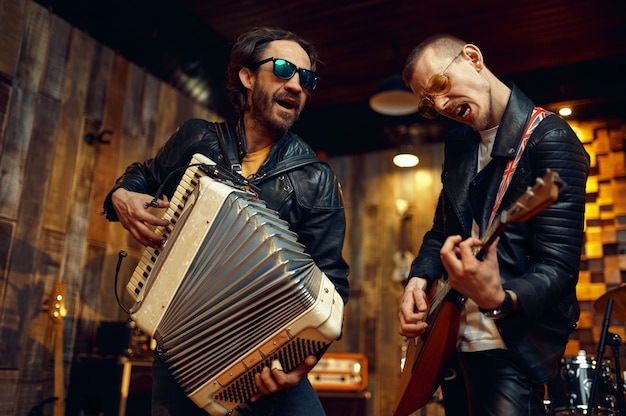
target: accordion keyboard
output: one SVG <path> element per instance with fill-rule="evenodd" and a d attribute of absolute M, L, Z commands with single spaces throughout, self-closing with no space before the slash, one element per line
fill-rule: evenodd
<path fill-rule="evenodd" d="M 214 165 L 215 163 L 206 157 L 200 154 L 194 154 L 170 202 L 169 206 L 166 210 L 162 218 L 169 221 L 169 225 L 155 228 L 155 232 L 162 235 L 166 240 L 170 237 L 176 225 L 178 219 L 181 216 L 189 197 L 197 186 L 199 178 L 207 174 L 200 169 L 200 164 Z M 126 287 L 127 292 L 131 295 L 134 301 L 138 301 L 140 293 L 145 286 L 147 280 L 161 251 L 147 246 Z"/>

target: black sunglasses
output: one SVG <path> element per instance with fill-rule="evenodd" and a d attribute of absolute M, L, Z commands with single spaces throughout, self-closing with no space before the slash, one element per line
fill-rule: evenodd
<path fill-rule="evenodd" d="M 289 80 L 298 72 L 300 76 L 300 83 L 302 87 L 308 90 L 314 90 L 316 87 L 320 76 L 309 70 L 300 68 L 288 61 L 281 58 L 271 57 L 252 64 L 249 68 L 252 70 L 256 70 L 263 64 L 272 61 L 273 63 L 273 71 L 274 75 L 282 79 Z"/>

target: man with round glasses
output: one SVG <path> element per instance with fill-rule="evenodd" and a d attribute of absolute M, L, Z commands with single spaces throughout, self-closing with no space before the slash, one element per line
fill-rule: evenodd
<path fill-rule="evenodd" d="M 578 275 L 583 237 L 586 182 L 589 170 L 589 157 L 578 138 L 563 119 L 536 106 L 516 86 L 503 83 L 487 68 L 481 49 L 450 35 L 436 35 L 425 40 L 411 52 L 404 67 L 403 78 L 420 100 L 419 113 L 429 119 L 442 115 L 463 124 L 446 134 L 442 179 L 443 189 L 440 195 L 432 227 L 425 235 L 419 253 L 413 262 L 399 310 L 399 333 L 413 339 L 428 330 L 428 294 L 436 281 L 444 275 L 456 296 L 460 313 L 458 336 L 450 340 L 455 351 L 442 386 L 447 415 L 545 415 L 544 385 L 555 377 L 570 334 L 575 328 L 579 313 L 575 290 Z M 492 223 L 548 171 L 556 171 L 563 182 L 557 201 L 524 222 L 508 224 L 483 257 L 475 255 Z"/>
<path fill-rule="evenodd" d="M 319 78 L 314 72 L 319 54 L 313 45 L 291 32 L 276 28 L 255 28 L 239 37 L 232 49 L 227 70 L 227 91 L 237 117 L 233 122 L 216 123 L 195 119 L 185 122 L 168 140 L 154 158 L 130 165 L 116 183 L 103 204 L 107 219 L 120 222 L 138 242 L 146 246 L 161 248 L 165 238 L 152 232 L 150 226 L 165 226 L 169 222 L 149 213 L 146 208 L 153 204 L 163 209 L 169 204 L 153 197 L 163 187 L 163 192 L 170 200 L 192 155 L 201 152 L 223 169 L 248 184 L 270 208 L 277 210 L 281 218 L 286 220 L 318 267 L 334 283 L 345 304 L 348 300 L 348 266 L 342 256 L 345 228 L 345 217 L 340 186 L 330 167 L 315 156 L 314 150 L 290 130 L 304 107 L 309 94 L 317 85 Z M 247 403 L 235 410 L 235 415 L 320 416 L 325 414 L 320 401 L 306 376 L 319 358 L 312 356 L 288 373 L 278 366 L 266 367 L 253 377 L 258 393 Z M 154 355 L 153 372 L 152 415 L 206 416 L 206 412 L 195 405 L 176 382 L 166 365 L 164 352 L 157 348 Z M 246 334 L 233 334 L 234 342 Z M 169 180 L 168 175 L 174 172 L 180 172 Z"/>

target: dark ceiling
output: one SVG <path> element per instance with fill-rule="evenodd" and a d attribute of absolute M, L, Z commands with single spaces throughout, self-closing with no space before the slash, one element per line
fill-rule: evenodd
<path fill-rule="evenodd" d="M 488 67 L 505 81 L 514 82 L 540 105 L 553 108 L 560 103 L 573 102 L 579 118 L 606 117 L 626 117 L 626 1 L 622 0 L 465 0 L 418 1 L 414 0 L 301 0 L 297 1 L 247 0 L 36 0 L 64 19 L 220 114 L 225 116 L 228 106 L 223 90 L 224 72 L 230 47 L 239 34 L 255 26 L 277 26 L 293 31 L 317 45 L 323 62 L 317 69 L 322 79 L 295 128 L 314 148 L 331 156 L 377 150 L 397 145 L 398 132 L 406 132 L 406 126 L 418 126 L 423 141 L 440 140 L 441 130 L 453 125 L 445 120 L 427 121 L 416 115 L 397 117 L 379 115 L 369 108 L 368 101 L 380 81 L 390 74 L 400 71 L 410 50 L 425 37 L 440 32 L 451 33 L 481 47 Z"/>

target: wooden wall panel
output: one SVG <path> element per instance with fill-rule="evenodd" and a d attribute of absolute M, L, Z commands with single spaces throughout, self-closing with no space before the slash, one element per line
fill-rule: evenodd
<path fill-rule="evenodd" d="M 0 72 L 0 154 L 2 152 L 4 141 L 3 139 L 6 126 L 7 117 L 12 88 L 11 87 L 11 79 L 5 75 Z"/>
<path fill-rule="evenodd" d="M 91 68 L 88 91 L 85 108 L 85 114 L 89 116 L 94 120 L 101 122 L 104 117 L 104 113 L 107 102 L 107 90 L 114 57 L 114 53 L 109 49 L 100 44 L 94 44 L 95 52 Z M 96 134 L 100 133 L 100 130 L 92 132 Z M 121 103 L 116 104 L 121 106 Z"/>
<path fill-rule="evenodd" d="M 15 368 L 9 369 L 0 369 L 0 414 L 8 416 L 15 415 L 15 398 L 17 394 L 19 384 L 18 381 L 19 370 Z"/>
<path fill-rule="evenodd" d="M 348 332 L 339 343 L 335 343 L 331 348 L 336 351 L 343 352 L 361 351 L 363 333 L 360 323 L 360 319 L 363 314 L 363 302 L 361 302 L 362 286 L 360 278 L 362 274 L 362 255 L 359 243 L 363 238 L 364 209 L 350 209 L 357 206 L 353 198 L 364 191 L 359 187 L 365 182 L 353 180 L 359 176 L 359 166 L 355 158 L 338 157 L 328 161 L 333 168 L 342 187 L 346 212 L 345 212 L 347 223 L 356 225 L 347 228 L 343 253 L 345 258 L 354 261 L 350 265 L 350 277 L 349 275 L 351 298 L 344 309 L 344 328 Z"/>
<path fill-rule="evenodd" d="M 16 72 L 17 80 L 16 84 L 21 87 L 37 90 L 44 71 L 46 66 L 46 60 L 48 53 L 52 17 L 47 11 L 34 3 L 29 2 L 26 9 L 27 13 L 26 23 L 20 51 L 19 61 Z"/>
<path fill-rule="evenodd" d="M 9 260 L 10 252 L 11 241 L 13 237 L 14 224 L 12 222 L 0 221 L 0 281 L 6 282 L 6 278 Z M 4 297 L 2 292 L 0 289 L 0 300 Z"/>
<path fill-rule="evenodd" d="M 52 16 L 52 25 L 48 47 L 48 52 L 46 58 L 46 67 L 40 91 L 42 93 L 56 99 L 61 99 L 62 95 L 67 62 L 70 38 L 72 29 L 70 25 L 62 19 Z"/>
<path fill-rule="evenodd" d="M 31 138 L 31 132 L 37 98 L 36 93 L 44 70 L 49 36 L 50 24 L 49 14 L 43 9 L 32 5 L 28 10 L 27 22 L 21 48 L 20 60 L 17 66 L 15 87 L 12 92 L 12 102 L 8 117 L 8 122 L 4 139 L 2 155 L 0 155 L 0 164 L 4 167 L 0 173 L 0 217 L 15 219 L 17 215 L 25 167 L 25 162 Z"/>
<path fill-rule="evenodd" d="M 98 308 L 98 300 L 100 297 L 100 283 L 102 275 L 102 270 L 105 259 L 105 251 L 100 245 L 87 244 L 86 250 L 85 261 L 82 270 L 84 277 L 79 288 L 79 291 L 71 293 L 70 296 L 74 296 L 72 304 L 75 308 L 74 321 L 75 328 L 74 341 L 74 356 L 76 357 L 82 354 L 89 354 L 94 352 L 97 329 L 102 318 Z M 111 293 L 106 291 L 107 295 Z"/>
<path fill-rule="evenodd" d="M 29 327 L 31 336 L 26 340 L 25 349 L 29 351 L 28 356 L 24 356 L 25 361 L 21 363 L 21 369 L 18 385 L 28 385 L 34 387 L 29 389 L 18 389 L 15 396 L 10 400 L 16 405 L 13 409 L 14 414 L 21 414 L 20 409 L 32 409 L 42 401 L 42 395 L 49 397 L 53 396 L 52 386 L 53 372 L 52 350 L 50 349 L 54 340 L 54 332 L 49 323 L 50 319 L 46 314 L 39 314 L 38 316 L 34 316 Z M 46 294 L 49 298 L 50 293 Z"/>
<path fill-rule="evenodd" d="M 44 306 L 52 283 L 60 279 L 66 286 L 68 316 L 64 322 L 66 370 L 70 370 L 73 356 L 94 351 L 97 328 L 102 320 L 124 321 L 127 317 L 115 302 L 113 283 L 118 247 L 107 252 L 107 246 L 119 246 L 119 240 L 113 242 L 108 234 L 109 224 L 101 215 L 103 195 L 114 183 L 122 157 L 142 159 L 151 155 L 157 141 L 157 131 L 167 130 L 167 135 L 184 119 L 200 116 L 211 117 L 206 109 L 191 102 L 168 85 L 170 126 L 160 120 L 163 83 L 92 39 L 84 32 L 72 28 L 44 8 L 29 0 L 0 0 L 0 123 L 0 176 L 0 397 L 0 416 L 24 414 L 52 393 L 52 349 L 51 324 Z M 110 144 L 86 144 L 85 133 L 98 134 L 105 129 L 114 130 Z M 122 275 L 129 276 L 135 266 L 127 262 L 122 265 Z"/>
<path fill-rule="evenodd" d="M 107 136 L 108 144 L 98 143 L 98 157 L 94 172 L 94 185 L 91 202 L 93 207 L 101 207 L 102 203 L 112 184 L 110 180 L 110 172 L 117 170 L 122 127 L 124 95 L 127 87 L 129 67 L 129 62 L 119 55 L 115 55 L 113 61 L 107 86 L 106 103 L 102 120 L 102 129 L 113 132 Z M 90 211 L 88 240 L 98 242 L 104 245 L 107 240 L 108 231 L 106 221 L 101 214 L 101 209 L 93 209 Z"/>
<path fill-rule="evenodd" d="M 88 300 L 84 300 L 79 297 L 83 285 L 89 283 L 93 276 L 88 273 L 85 264 L 88 259 L 88 243 L 87 236 L 89 213 L 92 209 L 90 197 L 93 184 L 93 175 L 97 154 L 97 148 L 80 139 L 76 144 L 76 158 L 74 175 L 66 199 L 72 202 L 68 210 L 65 230 L 67 234 L 63 262 L 63 274 L 61 278 L 66 287 L 66 301 L 70 317 L 76 317 L 80 316 L 77 312 L 82 302 L 92 303 L 98 297 Z M 81 127 L 76 131 L 77 137 L 83 137 L 90 122 L 89 118 L 84 118 Z M 67 348 L 69 356 L 73 358 L 75 346 L 73 342 L 68 342 Z M 74 334 L 72 325 L 65 325 L 70 328 L 69 340 L 78 339 Z M 75 322 L 74 318 L 69 322 Z"/>
<path fill-rule="evenodd" d="M 161 82 L 153 76 L 147 73 L 146 77 L 142 107 L 140 129 L 138 133 L 146 139 L 146 146 L 145 150 L 148 155 L 153 155 L 154 144 L 157 139 L 157 130 L 158 126 L 161 122 L 158 117 L 159 111 L 161 91 Z"/>
<path fill-rule="evenodd" d="M 129 141 L 139 140 L 139 131 L 143 106 L 143 96 L 147 74 L 136 65 L 130 63 L 126 93 L 124 94 L 123 115 L 121 130 L 121 134 L 128 138 Z M 131 154 L 131 156 L 121 156 L 133 159 L 133 153 L 141 152 L 144 149 L 136 148 Z"/>
<path fill-rule="evenodd" d="M 66 229 L 73 203 L 72 194 L 72 188 L 85 183 L 84 172 L 76 167 L 80 164 L 79 155 L 79 148 L 85 145 L 84 138 L 84 121 L 82 116 L 85 108 L 91 68 L 91 63 L 95 57 L 94 42 L 81 31 L 74 30 L 72 34 L 63 88 L 63 100 L 56 134 L 57 138 L 53 167 L 50 179 L 51 185 L 48 194 L 49 203 L 46 207 L 45 227 L 60 231 Z M 95 154 L 90 152 L 89 158 L 94 158 Z"/>
<path fill-rule="evenodd" d="M 160 91 L 158 114 L 158 124 L 156 129 L 155 140 L 153 145 L 152 154 L 156 154 L 156 153 L 175 130 L 180 123 L 176 111 L 176 97 L 177 93 L 170 85 L 162 85 Z"/>
<path fill-rule="evenodd" d="M 27 7 L 30 2 L 10 0 L 0 0 L 0 39 L 3 39 L 0 43 L 0 72 L 11 77 L 14 75 L 17 66 L 27 13 Z"/>
<path fill-rule="evenodd" d="M 54 147 L 54 130 L 58 113 L 59 102 L 40 94 L 36 108 L 37 120 L 33 130 L 33 142 L 38 145 L 30 147 L 26 161 L 25 173 L 22 178 L 23 184 L 23 191 L 20 196 L 20 208 L 15 233 L 15 238 L 26 243 L 30 246 L 30 250 L 15 250 L 11 258 L 11 264 L 29 265 L 33 268 L 26 274 L 9 272 L 8 276 L 9 284 L 17 292 L 22 291 L 22 297 L 8 295 L 3 307 L 6 312 L 0 323 L 0 331 L 1 337 L 7 335 L 3 329 L 13 330 L 23 325 L 28 329 L 28 318 L 39 311 L 38 307 L 41 293 L 37 293 L 32 285 L 36 285 L 39 279 L 38 274 L 47 248 L 42 244 L 41 234 L 43 208 L 45 201 L 41 196 L 46 194 L 46 179 L 52 163 L 52 153 L 47 150 Z M 0 357 L 0 367 L 19 367 L 20 351 L 13 349 Z M 21 337 L 27 337 L 27 332 L 18 332 Z M 5 327 L 5 322 L 13 324 Z"/>
<path fill-rule="evenodd" d="M 49 261 L 51 248 L 46 245 L 47 241 L 42 232 L 42 216 L 47 184 L 46 180 L 52 163 L 52 154 L 48 149 L 54 148 L 54 131 L 59 111 L 59 102 L 44 95 L 39 95 L 34 109 L 35 119 L 32 135 L 32 142 L 37 145 L 30 146 L 25 162 L 26 168 L 22 179 L 23 187 L 20 197 L 20 206 L 15 233 L 15 239 L 26 243 L 23 248 L 14 250 L 11 256 L 11 269 L 7 275 L 8 285 L 7 297 L 3 305 L 3 314 L 0 323 L 0 337 L 6 340 L 0 359 L 0 368 L 19 368 L 18 378 L 20 386 L 29 382 L 36 384 L 38 380 L 33 376 L 40 373 L 43 347 L 36 336 L 43 333 L 45 321 L 41 319 L 41 309 L 43 294 L 50 267 L 54 265 L 54 261 Z M 33 393 L 36 389 L 19 389 L 13 398 L 18 408 L 34 405 Z M 17 267 L 27 267 L 22 271 Z"/>
<path fill-rule="evenodd" d="M 149 138 L 138 134 L 141 128 L 142 118 L 141 118 L 144 95 L 146 74 L 136 66 L 131 64 L 128 68 L 128 80 L 124 97 L 122 121 L 120 128 L 120 139 L 111 150 L 116 152 L 117 166 L 111 166 L 118 174 L 122 174 L 127 166 L 134 162 L 146 159 L 147 158 Z M 136 244 L 131 236 L 121 227 L 116 225 L 107 227 L 109 235 L 107 239 L 119 242 L 122 247 L 126 247 L 130 244 Z M 106 184 L 107 190 L 114 184 L 110 182 Z"/>
<path fill-rule="evenodd" d="M 403 289 L 402 285 L 392 281 L 391 277 L 394 266 L 393 256 L 399 247 L 401 218 L 396 208 L 396 200 L 404 199 L 408 200 L 411 217 L 407 230 L 411 249 L 416 251 L 424 233 L 430 228 L 440 186 L 440 169 L 442 158 L 442 145 L 425 146 L 420 152 L 421 163 L 417 168 L 402 170 L 392 165 L 393 150 L 368 154 L 328 159 L 342 185 L 345 200 L 347 223 L 347 236 L 343 252 L 351 268 L 350 276 L 351 298 L 345 310 L 344 335 L 342 340 L 332 345 L 331 350 L 339 352 L 358 352 L 366 354 L 369 366 L 368 389 L 372 395 L 368 403 L 368 415 L 387 414 L 391 412 L 399 373 L 403 340 L 397 332 L 397 306 Z"/>
<path fill-rule="evenodd" d="M 8 289 L 8 284 L 9 262 L 11 254 L 11 250 L 13 243 L 14 223 L 0 220 L 0 299 L 4 299 Z M 2 322 L 2 318 L 4 315 L 4 310 L 3 307 L 0 311 L 0 322 Z M 0 354 L 2 354 L 2 348 L 7 348 L 0 342 Z M 4 306 L 1 303 L 0 306 Z"/>
<path fill-rule="evenodd" d="M 21 385 L 30 385 L 31 389 L 20 389 L 17 394 L 15 414 L 20 414 L 19 409 L 26 408 L 32 408 L 42 401 L 42 397 L 49 397 L 53 396 L 52 382 L 53 378 L 54 327 L 51 323 L 48 306 L 52 296 L 54 281 L 61 281 L 61 272 L 65 235 L 60 233 L 43 231 L 40 238 L 40 244 L 41 250 L 36 251 L 37 257 L 36 262 L 38 266 L 37 280 L 32 286 L 33 307 L 28 316 L 27 336 L 24 341 L 25 351 L 21 356 L 21 360 L 19 377 Z"/>

